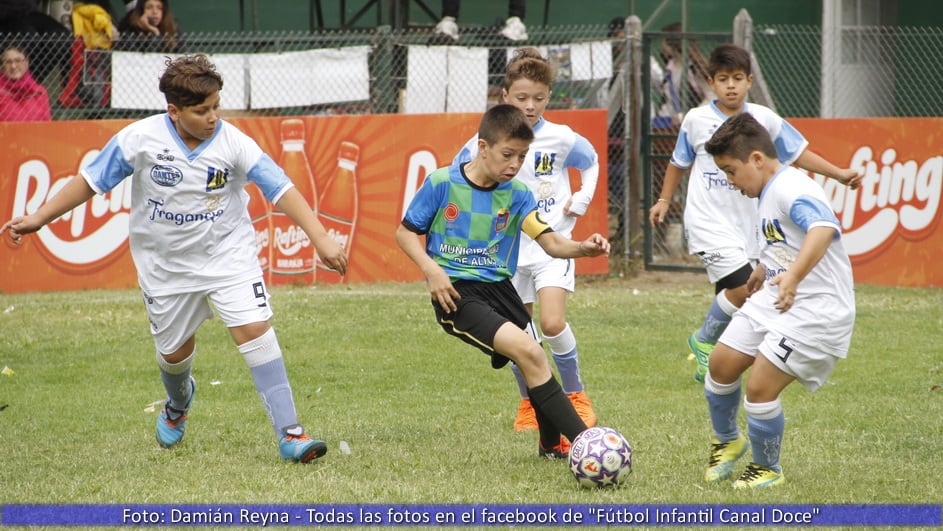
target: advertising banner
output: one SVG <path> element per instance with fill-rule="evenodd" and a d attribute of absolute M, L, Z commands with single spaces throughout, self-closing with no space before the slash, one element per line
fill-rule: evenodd
<path fill-rule="evenodd" d="M 448 165 L 465 142 L 476 133 L 481 113 L 430 115 L 373 115 L 233 118 L 228 120 L 255 139 L 286 171 L 315 209 L 320 221 L 349 254 L 349 270 L 343 278 L 320 264 L 306 235 L 276 209 L 266 204 L 253 184 L 249 186 L 251 214 L 256 230 L 260 263 L 272 284 L 349 283 L 422 280 L 418 270 L 397 247 L 393 235 L 411 198 L 424 179 L 435 168 Z M 105 195 L 97 196 L 14 246 L 5 234 L 0 245 L 0 293 L 133 287 L 138 284 L 128 245 L 128 222 L 132 182 L 129 178 Z M 7 148 L 0 152 L 0 221 L 34 211 L 86 165 L 127 120 L 36 123 L 0 123 L 0 136 Z M 599 153 L 601 172 L 595 198 L 573 234 L 579 240 L 596 231 L 607 236 L 606 116 L 603 110 L 547 112 L 549 120 L 567 124 L 588 139 Z M 607 274 L 609 261 L 604 257 L 579 260 L 577 274 Z M 578 190 L 578 173 L 570 176 Z"/>

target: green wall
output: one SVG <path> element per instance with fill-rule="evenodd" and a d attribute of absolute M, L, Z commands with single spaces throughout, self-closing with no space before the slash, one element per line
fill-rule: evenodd
<path fill-rule="evenodd" d="M 635 14 L 642 19 L 646 31 L 657 31 L 663 26 L 681 19 L 686 4 L 689 32 L 730 32 L 733 19 L 740 9 L 747 9 L 756 24 L 785 24 L 820 25 L 822 0 L 668 0 L 549 0 L 549 11 L 546 0 L 528 0 L 526 24 L 542 27 L 545 17 L 549 25 L 605 24 L 614 17 Z M 170 5 L 185 31 L 214 32 L 248 30 L 270 31 L 283 30 L 307 31 L 316 21 L 311 7 L 317 2 L 308 0 L 173 0 Z M 943 26 L 943 2 L 921 2 L 910 0 L 898 0 L 898 24 L 906 26 Z M 459 22 L 468 25 L 490 25 L 507 16 L 507 0 L 464 0 Z M 340 4 L 346 4 L 345 19 L 349 21 L 356 13 L 369 4 L 369 0 L 321 0 L 324 27 L 337 29 L 341 23 Z M 415 0 L 408 0 L 408 20 L 412 26 L 434 26 L 440 11 L 440 0 L 419 0 L 437 15 L 431 18 Z M 366 10 L 353 27 L 365 28 L 391 21 L 391 9 L 376 6 L 390 6 L 394 0 L 377 0 L 375 6 Z M 124 14 L 124 0 L 111 0 L 115 17 Z"/>

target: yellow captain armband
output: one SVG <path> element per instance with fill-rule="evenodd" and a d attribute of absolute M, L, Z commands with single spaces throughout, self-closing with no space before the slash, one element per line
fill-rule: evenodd
<path fill-rule="evenodd" d="M 525 217 L 522 223 L 521 230 L 532 239 L 536 240 L 538 236 L 553 229 L 546 223 L 542 220 L 538 212 L 534 210 Z"/>

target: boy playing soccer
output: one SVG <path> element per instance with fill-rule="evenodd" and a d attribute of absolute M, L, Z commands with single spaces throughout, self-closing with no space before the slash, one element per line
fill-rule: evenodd
<path fill-rule="evenodd" d="M 856 317 L 852 268 L 840 238 L 840 226 L 821 187 L 802 172 L 779 162 L 774 144 L 765 127 L 747 112 L 726 120 L 704 146 L 734 188 L 748 197 L 759 198 L 761 261 L 746 283 L 749 297 L 735 315 L 711 353 L 705 381 L 705 395 L 714 432 L 709 463 L 704 477 L 710 482 L 729 478 L 736 460 L 746 452 L 746 440 L 739 432 L 736 419 L 740 399 L 742 374 L 750 368 L 744 403 L 753 461 L 733 484 L 735 488 L 768 487 L 785 481 L 779 460 L 785 420 L 780 394 L 795 379 L 814 392 L 828 379 L 838 359 L 846 358 Z"/>
<path fill-rule="evenodd" d="M 338 244 L 328 235 L 290 179 L 251 138 L 218 117 L 222 79 L 204 54 L 169 60 L 158 86 L 167 99 L 167 112 L 140 120 L 119 131 L 87 167 L 34 213 L 8 221 L 0 231 L 9 230 L 14 243 L 99 193 L 105 193 L 129 176 L 133 176 L 130 225 L 130 245 L 157 350 L 157 362 L 168 399 L 157 420 L 156 433 L 160 446 L 173 447 L 183 438 L 196 386 L 190 370 L 195 354 L 195 332 L 203 321 L 212 317 L 212 302 L 248 365 L 275 432 L 282 460 L 306 463 L 326 453 L 326 443 L 308 437 L 299 423 L 282 355 L 274 330 L 268 322 L 272 314 L 257 257 L 254 230 L 247 210 L 248 196 L 244 189 L 250 181 L 307 233 L 323 261 L 342 274 L 347 270 L 346 256 Z"/>
<path fill-rule="evenodd" d="M 562 237 L 540 218 L 532 191 L 514 178 L 524 163 L 534 133 L 524 113 L 512 105 L 500 104 L 486 112 L 480 123 L 476 156 L 470 161 L 438 169 L 428 176 L 410 204 L 396 235 L 397 244 L 422 272 L 428 283 L 437 320 L 445 331 L 480 349 L 490 357 L 492 368 L 501 368 L 510 360 L 516 364 L 525 380 L 538 424 L 540 457 L 563 458 L 569 451 L 560 434 L 572 441 L 586 427 L 550 370 L 545 352 L 529 329 L 531 318 L 510 280 L 516 270 L 521 231 L 530 236 L 552 257 L 573 258 L 609 253 L 609 242 L 598 233 L 579 243 Z"/>
<path fill-rule="evenodd" d="M 710 281 L 715 284 L 715 297 L 700 328 L 689 336 L 688 343 L 697 360 L 695 380 L 703 382 L 711 349 L 747 296 L 746 283 L 758 254 L 756 243 L 756 200 L 741 195 L 725 178 L 703 146 L 714 131 L 727 119 L 743 112 L 752 114 L 772 136 L 779 162 L 788 165 L 794 163 L 803 169 L 835 179 L 855 189 L 863 177 L 852 169 L 840 169 L 807 148 L 808 143 L 796 129 L 769 108 L 744 101 L 752 84 L 750 53 L 745 48 L 730 44 L 721 44 L 712 52 L 709 63 L 709 83 L 717 98 L 712 103 L 690 110 L 684 118 L 658 200 L 650 209 L 650 222 L 654 225 L 664 221 L 672 196 L 686 170 L 690 170 L 684 213 L 684 227 L 690 253 L 698 256 L 705 267 Z"/>
<path fill-rule="evenodd" d="M 515 179 L 530 186 L 542 218 L 560 235 L 570 238 L 578 217 L 584 215 L 594 194 L 599 172 L 598 157 L 591 143 L 567 126 L 546 121 L 543 114 L 550 100 L 551 86 L 556 76 L 552 66 L 535 48 L 516 49 L 507 69 L 502 96 L 503 101 L 523 110 L 536 135 L 528 150 L 528 158 Z M 511 281 L 532 316 L 535 302 L 539 303 L 540 332 L 548 344 L 565 393 L 587 426 L 596 426 L 597 418 L 582 381 L 576 338 L 566 318 L 567 295 L 575 290 L 575 269 L 573 260 L 550 257 L 534 240 L 524 234 L 521 239 L 517 270 Z M 512 364 L 512 370 L 517 380 L 521 399 L 514 425 L 515 431 L 537 430 L 536 419 L 523 378 L 516 366 Z M 474 136 L 454 159 L 459 162 L 467 162 L 477 154 L 478 137 Z M 571 192 L 568 167 L 580 169 L 581 190 Z"/>

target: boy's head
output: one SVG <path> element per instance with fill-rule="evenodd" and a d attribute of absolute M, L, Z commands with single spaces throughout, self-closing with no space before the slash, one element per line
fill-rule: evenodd
<path fill-rule="evenodd" d="M 704 146 L 707 153 L 713 156 L 715 165 L 726 174 L 729 182 L 744 194 L 750 197 L 758 197 L 764 186 L 780 166 L 774 144 L 767 130 L 750 113 L 740 113 L 726 120 L 714 133 Z"/>
<path fill-rule="evenodd" d="M 508 64 L 502 94 L 503 102 L 512 104 L 524 112 L 532 126 L 536 125 L 549 103 L 551 87 L 555 77 L 555 68 L 536 48 L 528 47 L 516 49 Z"/>
<path fill-rule="evenodd" d="M 220 91 L 223 85 L 222 77 L 204 54 L 189 56 L 183 56 L 174 60 L 168 59 L 166 70 L 160 79 L 159 88 L 165 95 L 168 105 L 168 113 L 182 139 L 192 148 L 215 135 L 219 117 Z"/>
<path fill-rule="evenodd" d="M 751 62 L 750 52 L 739 46 L 731 44 L 721 44 L 715 48 L 711 54 L 708 67 L 708 81 L 717 99 L 718 107 L 729 116 L 740 112 L 743 108 L 745 100 L 752 85 Z"/>
<path fill-rule="evenodd" d="M 534 138 L 534 133 L 525 114 L 513 105 L 501 104 L 493 107 L 486 112 L 481 120 L 478 133 L 478 160 L 482 166 L 483 177 L 488 183 L 509 181 L 517 174 L 525 160 L 528 149 Z"/>
<path fill-rule="evenodd" d="M 167 103 L 181 108 L 201 104 L 210 96 L 221 91 L 223 84 L 222 76 L 216 71 L 214 66 L 204 54 L 181 56 L 174 60 L 168 59 L 165 63 L 167 67 L 160 79 L 159 89 L 165 96 Z"/>
<path fill-rule="evenodd" d="M 734 44 L 725 43 L 717 46 L 712 52 L 710 56 L 708 68 L 708 73 L 712 77 L 719 71 L 725 71 L 732 73 L 739 71 L 748 76 L 752 76 L 751 65 L 751 57 L 749 51 L 742 47 Z"/>

